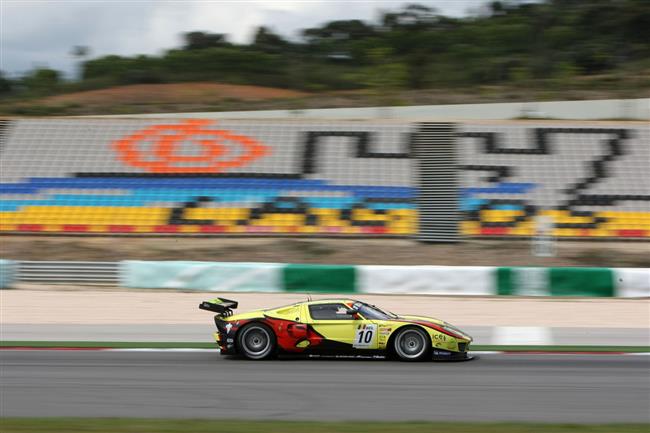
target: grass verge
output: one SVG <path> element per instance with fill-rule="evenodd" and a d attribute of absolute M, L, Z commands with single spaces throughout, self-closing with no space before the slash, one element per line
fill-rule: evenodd
<path fill-rule="evenodd" d="M 143 348 L 160 349 L 183 348 L 210 349 L 216 349 L 215 343 L 188 342 L 132 342 L 76 341 L 0 341 L 0 347 L 58 348 Z M 545 352 L 624 352 L 631 353 L 650 352 L 650 346 L 567 346 L 553 345 L 549 346 L 525 345 L 519 345 L 515 346 L 511 345 L 473 345 L 470 351 L 510 351 L 515 352 L 519 351 L 526 352 L 534 351 Z"/>
<path fill-rule="evenodd" d="M 0 341 L 0 347 L 19 347 L 42 348 L 138 348 L 150 348 L 154 349 L 158 348 L 162 349 L 181 348 L 214 349 L 218 346 L 214 343 L 188 342 L 130 342 L 98 341 Z"/>
<path fill-rule="evenodd" d="M 412 433 L 441 432 L 452 433 L 648 433 L 648 424 L 614 424 L 592 425 L 569 424 L 515 423 L 404 422 L 303 422 L 279 421 L 199 420 L 129 419 L 55 418 L 2 418 L 0 422 L 3 433 L 49 433 L 65 431 L 79 433 L 174 433 L 183 431 L 197 433 L 219 432 L 238 433 L 301 433 L 305 432 L 316 433 L 393 433 L 397 432 Z"/>

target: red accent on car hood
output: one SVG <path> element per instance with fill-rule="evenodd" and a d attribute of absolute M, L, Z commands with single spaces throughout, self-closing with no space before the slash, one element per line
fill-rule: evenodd
<path fill-rule="evenodd" d="M 466 335 L 461 335 L 457 333 L 447 329 L 443 328 L 447 323 L 438 319 L 425 317 L 421 316 L 400 316 L 399 319 L 395 319 L 395 321 L 399 321 L 416 324 L 423 326 L 425 326 L 455 338 L 465 340 L 467 336 L 471 342 L 472 338 L 468 335 L 464 333 L 462 333 Z"/>

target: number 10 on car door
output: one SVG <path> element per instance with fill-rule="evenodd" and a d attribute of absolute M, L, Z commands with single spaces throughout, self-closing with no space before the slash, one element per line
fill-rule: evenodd
<path fill-rule="evenodd" d="M 358 348 L 371 348 L 376 347 L 375 343 L 376 335 L 376 330 L 377 328 L 375 324 L 361 324 L 357 326 L 353 347 Z"/>

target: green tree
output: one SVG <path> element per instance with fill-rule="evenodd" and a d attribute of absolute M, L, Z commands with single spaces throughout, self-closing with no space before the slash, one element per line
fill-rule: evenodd
<path fill-rule="evenodd" d="M 385 29 L 392 30 L 400 29 L 419 30 L 423 30 L 434 26 L 439 20 L 436 9 L 426 6 L 418 4 L 408 4 L 398 11 L 385 13 L 382 17 L 382 24 Z"/>
<path fill-rule="evenodd" d="M 39 95 L 53 93 L 58 90 L 58 88 L 61 83 L 61 76 L 59 71 L 47 68 L 38 68 L 33 70 L 23 77 L 22 83 L 30 93 L 39 94 Z"/>
<path fill-rule="evenodd" d="M 356 19 L 336 20 L 303 30 L 300 42 L 285 39 L 265 26 L 257 28 L 250 44 L 230 44 L 225 34 L 196 31 L 185 33 L 181 47 L 159 56 L 107 56 L 85 61 L 83 65 L 83 80 L 79 89 L 120 84 L 206 80 L 319 90 L 369 88 L 378 93 L 404 88 L 416 89 L 434 86 L 472 86 L 515 82 L 521 87 L 551 82 L 559 86 L 576 81 L 578 76 L 591 74 L 624 75 L 634 71 L 635 76 L 643 76 L 650 62 L 650 0 L 493 0 L 465 18 L 445 17 L 426 5 L 412 4 L 384 12 L 377 24 Z M 60 78 L 55 71 L 45 69 L 41 72 L 33 71 L 14 87 L 40 93 L 60 89 Z"/>
<path fill-rule="evenodd" d="M 290 44 L 280 36 L 265 26 L 259 26 L 255 32 L 252 45 L 256 49 L 265 52 L 279 53 L 286 50 Z"/>
<path fill-rule="evenodd" d="M 194 50 L 218 47 L 229 45 L 225 34 L 211 33 L 196 31 L 184 33 L 183 37 L 185 42 L 183 49 L 190 50 Z"/>
<path fill-rule="evenodd" d="M 6 74 L 1 70 L 0 71 L 0 95 L 6 95 L 8 94 L 12 91 L 14 83 L 4 75 Z"/>
<path fill-rule="evenodd" d="M 371 25 L 367 24 L 360 20 L 355 19 L 351 20 L 342 20 L 332 21 L 327 23 L 321 27 L 306 29 L 302 31 L 303 36 L 308 44 L 315 44 L 333 41 L 346 41 L 370 37 L 375 34 L 375 30 Z"/>
<path fill-rule="evenodd" d="M 359 77 L 362 84 L 371 90 L 375 95 L 380 95 L 392 92 L 406 87 L 408 80 L 408 70 L 405 64 L 395 61 L 389 48 L 379 47 L 371 50 L 368 54 L 371 65 L 363 69 Z"/>

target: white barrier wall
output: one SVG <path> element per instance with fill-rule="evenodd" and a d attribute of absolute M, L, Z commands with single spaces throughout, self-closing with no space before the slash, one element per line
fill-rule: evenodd
<path fill-rule="evenodd" d="M 125 261 L 121 265 L 121 281 L 123 286 L 131 288 L 166 288 L 220 292 L 231 291 L 326 293 L 418 294 L 464 296 L 491 296 L 500 295 L 545 296 L 636 297 L 650 297 L 650 268 L 535 268 L 436 266 L 366 266 L 248 263 L 169 262 Z"/>
<path fill-rule="evenodd" d="M 542 118 L 572 120 L 609 120 L 613 119 L 650 120 L 650 97 L 639 99 L 621 99 L 574 101 L 517 102 L 509 103 L 465 104 L 392 107 L 342 108 L 298 110 L 273 110 L 251 111 L 186 113 L 173 113 L 100 116 L 115 118 L 189 118 L 228 119 L 277 119 L 296 118 L 317 120 L 322 119 L 338 120 L 342 119 L 353 120 L 392 119 L 434 121 L 483 120 L 503 120 L 521 118 Z"/>

